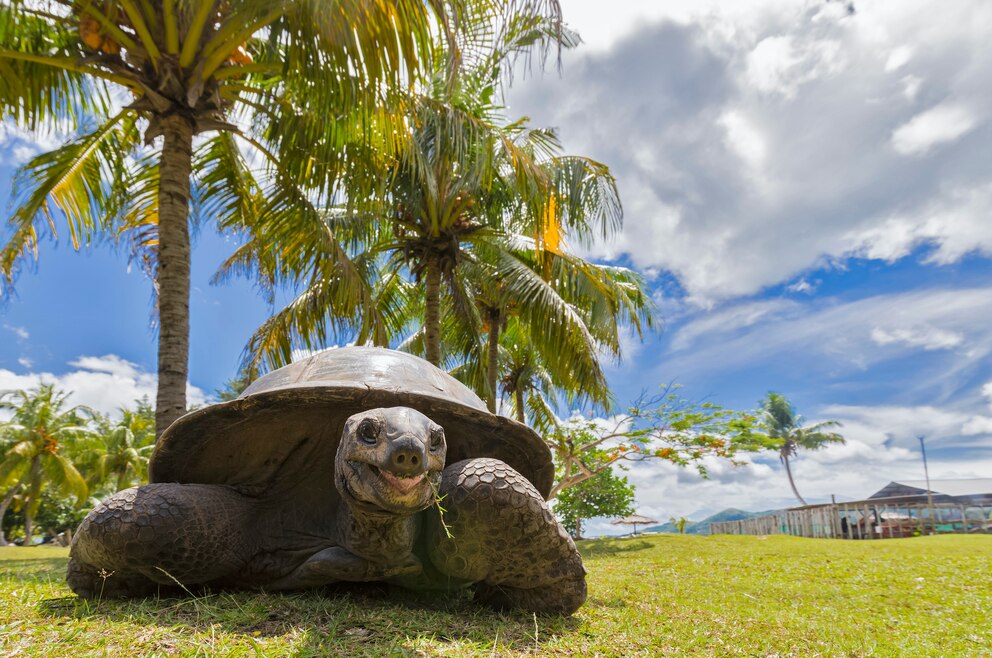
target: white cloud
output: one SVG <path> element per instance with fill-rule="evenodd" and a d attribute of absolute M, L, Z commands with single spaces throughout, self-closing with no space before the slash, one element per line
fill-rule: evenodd
<path fill-rule="evenodd" d="M 904 344 L 913 347 L 921 347 L 925 350 L 935 350 L 952 348 L 961 344 L 965 338 L 962 334 L 925 325 L 908 328 L 885 329 L 880 327 L 873 327 L 870 338 L 876 343 L 880 345 Z"/>
<path fill-rule="evenodd" d="M 26 340 L 31 336 L 26 328 L 18 326 L 12 326 L 4 323 L 3 328 L 15 334 L 19 340 Z"/>
<path fill-rule="evenodd" d="M 935 247 L 924 258 L 924 262 L 940 265 L 952 264 L 970 253 L 992 254 L 992 224 L 987 219 L 992 211 L 992 183 L 974 187 L 961 187 L 943 191 L 928 202 L 910 212 L 888 217 L 874 225 L 848 234 L 843 240 L 849 245 L 848 253 L 866 258 L 893 262 L 908 255 L 921 244 Z"/>
<path fill-rule="evenodd" d="M 291 361 L 293 363 L 305 360 L 315 355 L 325 351 L 336 349 L 340 347 L 345 347 L 354 346 L 354 341 L 343 346 L 333 345 L 316 350 L 311 350 L 303 348 L 296 348 L 291 351 Z"/>
<path fill-rule="evenodd" d="M 896 129 L 892 135 L 892 146 L 898 153 L 905 155 L 921 155 L 926 153 L 933 147 L 940 144 L 954 141 L 975 128 L 978 122 L 974 113 L 965 106 L 942 104 L 917 115 Z"/>
<path fill-rule="evenodd" d="M 906 64 L 912 58 L 912 49 L 906 46 L 899 46 L 891 51 L 885 63 L 885 71 L 889 72 L 897 70 Z"/>
<path fill-rule="evenodd" d="M 157 376 L 118 356 L 110 354 L 102 356 L 82 356 L 70 363 L 74 369 L 62 373 L 38 372 L 19 375 L 7 369 L 0 369 L 0 390 L 29 389 L 44 383 L 50 383 L 69 394 L 68 405 L 85 405 L 103 413 L 118 414 L 119 408 L 132 406 L 134 401 L 146 397 L 154 402 L 157 385 Z M 208 402 L 208 396 L 198 387 L 187 385 L 188 405 L 202 405 Z"/>
<path fill-rule="evenodd" d="M 978 415 L 967 420 L 962 427 L 961 433 L 967 436 L 982 435 L 987 435 L 992 434 L 992 417 Z"/>
<path fill-rule="evenodd" d="M 794 369 L 801 363 L 801 379 L 813 381 L 819 387 L 871 386 L 874 396 L 888 394 L 917 403 L 966 397 L 972 405 L 985 405 L 977 388 L 968 388 L 975 377 L 987 373 L 992 355 L 992 328 L 987 321 L 992 313 L 992 288 L 957 289 L 927 289 L 897 294 L 879 295 L 850 302 L 826 299 L 804 304 L 785 299 L 740 304 L 705 314 L 686 323 L 673 337 L 670 350 L 646 377 L 662 381 L 672 373 L 689 374 L 694 378 L 747 376 L 758 390 L 773 386 L 777 378 L 795 376 Z M 877 366 L 910 368 L 913 376 L 896 379 L 865 379 Z M 880 349 L 871 328 L 881 328 L 888 336 L 902 337 Z M 956 343 L 953 349 L 933 349 L 925 360 L 919 359 L 925 345 L 941 346 Z"/>
<path fill-rule="evenodd" d="M 917 443 L 917 436 L 926 436 L 928 444 L 936 447 L 964 434 L 963 428 L 971 421 L 969 413 L 949 408 L 930 405 L 912 406 L 880 405 L 875 406 L 829 405 L 820 410 L 820 416 L 841 421 L 843 425 L 839 432 L 849 439 L 858 441 L 874 449 L 899 447 L 903 449 L 912 449 Z"/>
<path fill-rule="evenodd" d="M 816 285 L 811 283 L 805 278 L 801 278 L 794 283 L 787 286 L 787 291 L 803 294 L 812 294 L 816 289 Z"/>
<path fill-rule="evenodd" d="M 734 111 L 728 111 L 721 116 L 719 120 L 726 131 L 728 146 L 747 164 L 754 168 L 759 168 L 763 166 L 768 154 L 768 149 L 764 139 L 758 130 L 741 113 Z"/>
<path fill-rule="evenodd" d="M 82 356 L 70 362 L 69 365 L 80 369 L 107 374 L 126 379 L 138 379 L 142 377 L 150 377 L 149 373 L 142 373 L 138 366 L 118 356 L 112 354 L 99 357 L 93 356 Z"/>
<path fill-rule="evenodd" d="M 797 304 L 786 300 L 761 300 L 727 306 L 717 311 L 706 313 L 699 318 L 687 323 L 679 329 L 670 342 L 671 349 L 677 351 L 691 347 L 696 339 L 702 336 L 713 338 L 735 334 L 742 330 L 776 318 L 781 319 L 790 312 L 799 308 Z"/>
<path fill-rule="evenodd" d="M 901 81 L 903 88 L 903 94 L 907 100 L 911 101 L 915 100 L 923 84 L 923 80 L 916 76 L 910 75 L 903 78 Z"/>
<path fill-rule="evenodd" d="M 637 361 L 645 346 L 643 340 L 638 335 L 634 329 L 628 327 L 621 330 L 619 335 L 620 361 L 615 360 L 613 356 L 603 351 L 599 352 L 604 365 L 608 369 L 616 369 L 624 367 L 625 364 L 633 363 Z"/>
<path fill-rule="evenodd" d="M 838 73 L 844 66 L 840 42 L 829 40 L 799 40 L 792 37 L 779 35 L 766 38 L 759 42 L 747 56 L 745 79 L 752 87 L 765 94 L 778 94 L 787 99 L 794 99 L 801 86 L 822 76 Z"/>
<path fill-rule="evenodd" d="M 6 164 L 17 166 L 22 165 L 33 157 L 41 153 L 53 150 L 63 144 L 67 135 L 66 131 L 50 122 L 44 123 L 38 131 L 33 132 L 19 126 L 13 121 L 8 120 L 0 123 L 0 149 L 8 150 L 9 154 L 5 159 Z"/>
<path fill-rule="evenodd" d="M 671 20 L 684 24 L 707 19 L 715 14 L 735 16 L 739 30 L 746 30 L 769 14 L 780 15 L 796 12 L 796 3 L 792 0 L 735 0 L 729 3 L 724 0 L 627 0 L 617 3 L 605 3 L 600 0 L 561 0 L 564 17 L 570 27 L 579 31 L 587 51 L 600 52 L 613 47 L 634 32 L 662 20 Z"/>
<path fill-rule="evenodd" d="M 938 7 L 923 0 L 880 0 L 857 4 L 857 12 L 848 16 L 843 3 L 801 2 L 706 3 L 695 9 L 685 2 L 603 4 L 579 2 L 587 26 L 609 25 L 609 13 L 623 15 L 624 37 L 610 36 L 605 46 L 568 54 L 562 79 L 550 75 L 516 84 L 509 99 L 514 116 L 529 115 L 534 125 L 558 127 L 567 152 L 586 154 L 610 165 L 618 180 L 626 215 L 623 233 L 609 245 L 597 245 L 587 255 L 602 258 L 627 257 L 637 268 L 667 271 L 676 277 L 690 303 L 706 306 L 787 282 L 818 268 L 853 257 L 890 260 L 905 257 L 921 244 L 932 245 L 932 264 L 950 264 L 973 252 L 992 254 L 992 228 L 988 158 L 992 134 L 985 116 L 992 105 L 992 50 L 992 3 L 968 0 Z M 638 13 L 679 22 L 637 21 Z"/>
<path fill-rule="evenodd" d="M 27 368 L 31 368 L 34 362 L 29 358 L 24 356 L 18 357 L 18 362 L 22 367 Z"/>

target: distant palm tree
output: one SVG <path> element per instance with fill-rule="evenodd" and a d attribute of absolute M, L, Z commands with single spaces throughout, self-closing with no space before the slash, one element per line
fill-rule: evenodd
<path fill-rule="evenodd" d="M 92 433 L 85 425 L 93 413 L 82 405 L 65 409 L 67 394 L 57 391 L 52 384 L 42 384 L 37 389 L 0 392 L 0 409 L 13 411 L 12 419 L 0 425 L 0 430 L 7 448 L 0 457 L 0 485 L 23 487 L 25 546 L 31 542 L 34 518 L 40 504 L 42 491 L 49 486 L 62 493 L 74 496 L 80 505 L 87 499 L 88 485 L 64 450 L 78 437 Z"/>
<path fill-rule="evenodd" d="M 148 462 L 154 448 L 155 438 L 154 408 L 147 401 L 139 401 L 136 409 L 121 408 L 121 418 L 115 421 L 102 419 L 98 430 L 80 449 L 79 464 L 84 465 L 89 487 L 93 490 L 106 484 L 111 485 L 111 491 L 115 492 L 146 481 Z"/>
<path fill-rule="evenodd" d="M 792 404 L 782 394 L 769 392 L 762 404 L 762 422 L 770 440 L 768 448 L 778 451 L 780 459 L 784 465 L 793 493 L 803 506 L 807 504 L 797 490 L 791 470 L 789 458 L 797 455 L 798 449 L 811 450 L 819 450 L 830 444 L 845 444 L 845 439 L 837 433 L 823 431 L 827 428 L 841 426 L 838 421 L 829 420 L 804 427 L 802 417 L 797 414 Z"/>
<path fill-rule="evenodd" d="M 550 433 L 557 420 L 554 410 L 557 406 L 558 390 L 569 391 L 578 383 L 566 377 L 554 378 L 530 342 L 530 333 L 514 319 L 509 322 L 502 338 L 502 349 L 503 371 L 499 385 L 502 394 L 510 401 L 509 408 L 518 422 L 526 423 L 529 415 L 531 426 L 543 434 Z"/>
<path fill-rule="evenodd" d="M 2 499 L 0 499 L 0 546 L 8 546 L 3 530 L 3 520 L 8 509 L 21 488 L 19 483 L 5 490 L 0 487 L 0 491 L 4 491 Z"/>

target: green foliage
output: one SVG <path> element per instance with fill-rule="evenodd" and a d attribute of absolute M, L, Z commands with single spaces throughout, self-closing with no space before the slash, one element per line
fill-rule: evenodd
<path fill-rule="evenodd" d="M 75 498 L 77 506 L 81 506 L 88 496 L 89 487 L 73 462 L 74 451 L 81 438 L 93 433 L 86 426 L 94 414 L 90 409 L 80 406 L 65 409 L 67 395 L 58 391 L 50 384 L 42 384 L 37 389 L 0 392 L 0 408 L 14 412 L 12 417 L 0 426 L 0 444 L 7 448 L 0 457 L 0 485 L 5 491 L 11 487 L 22 487 L 20 505 L 24 508 L 26 521 L 25 534 L 30 540 L 33 521 L 41 503 L 43 491 L 49 487 L 61 493 Z"/>
<path fill-rule="evenodd" d="M 652 459 L 662 459 L 683 467 L 693 466 L 703 477 L 707 475 L 704 459 L 715 457 L 737 464 L 736 454 L 763 445 L 764 437 L 757 432 L 758 422 L 754 414 L 726 409 L 710 402 L 694 403 L 680 396 L 674 386 L 668 386 L 656 397 L 642 397 L 629 407 L 625 414 L 602 420 L 589 420 L 576 416 L 555 426 L 545 437 L 559 467 L 558 477 L 551 494 L 552 498 L 564 490 L 596 475 L 620 460 L 634 462 Z"/>
<path fill-rule="evenodd" d="M 227 380 L 221 388 L 216 389 L 215 394 L 220 402 L 226 402 L 238 398 L 251 382 L 250 376 L 246 373 L 242 373 L 231 379 Z"/>
<path fill-rule="evenodd" d="M 134 408 L 120 408 L 120 418 L 112 419 L 82 407 L 64 410 L 65 395 L 47 384 L 36 390 L 0 393 L 0 404 L 14 412 L 10 422 L 0 424 L 0 474 L 6 474 L 0 485 L 0 502 L 13 491 L 15 495 L 5 516 L 0 519 L 3 528 L 21 537 L 25 532 L 24 521 L 43 530 L 59 532 L 80 522 L 93 501 L 132 485 L 146 483 L 148 460 L 154 447 L 155 414 L 148 399 L 136 400 Z M 57 459 L 57 467 L 45 464 Z"/>
<path fill-rule="evenodd" d="M 42 493 L 37 513 L 33 520 L 35 527 L 39 529 L 39 535 L 53 535 L 69 530 L 75 531 L 78 526 L 89 511 L 88 507 L 79 507 L 71 500 L 49 489 Z M 25 507 L 14 505 L 3 519 L 3 530 L 8 540 L 23 536 L 25 517 Z"/>
<path fill-rule="evenodd" d="M 677 518 L 675 517 L 670 517 L 670 522 L 675 526 L 678 531 L 680 535 L 685 533 L 686 524 L 690 521 L 686 517 L 682 516 Z"/>
<path fill-rule="evenodd" d="M 575 538 L 581 538 L 582 520 L 596 517 L 622 517 L 633 513 L 634 487 L 625 476 L 616 474 L 612 469 L 605 469 L 594 476 L 562 491 L 554 502 L 554 512 L 568 532 Z"/>
<path fill-rule="evenodd" d="M 147 483 L 148 462 L 155 445 L 155 410 L 146 398 L 135 402 L 135 409 L 119 408 L 120 418 L 115 420 L 102 416 L 98 417 L 95 432 L 76 447 L 77 462 L 85 473 L 92 492 L 99 496 L 111 494 L 134 485 Z"/>

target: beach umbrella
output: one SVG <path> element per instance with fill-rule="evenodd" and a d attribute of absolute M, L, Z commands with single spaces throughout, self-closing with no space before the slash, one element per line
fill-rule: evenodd
<path fill-rule="evenodd" d="M 658 523 L 658 521 L 641 515 L 634 514 L 614 521 L 611 523 L 614 525 L 626 524 L 627 525 L 633 525 L 633 534 L 637 535 L 637 525 L 640 524 L 642 525 L 647 524 Z"/>

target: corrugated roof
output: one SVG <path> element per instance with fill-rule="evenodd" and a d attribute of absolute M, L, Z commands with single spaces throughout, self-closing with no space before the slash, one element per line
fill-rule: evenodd
<path fill-rule="evenodd" d="M 978 478 L 974 479 L 930 479 L 930 491 L 936 494 L 942 494 L 956 497 L 963 496 L 987 495 L 992 494 L 992 478 Z M 927 490 L 927 480 L 902 480 L 893 482 L 899 485 L 918 489 L 924 494 Z"/>

